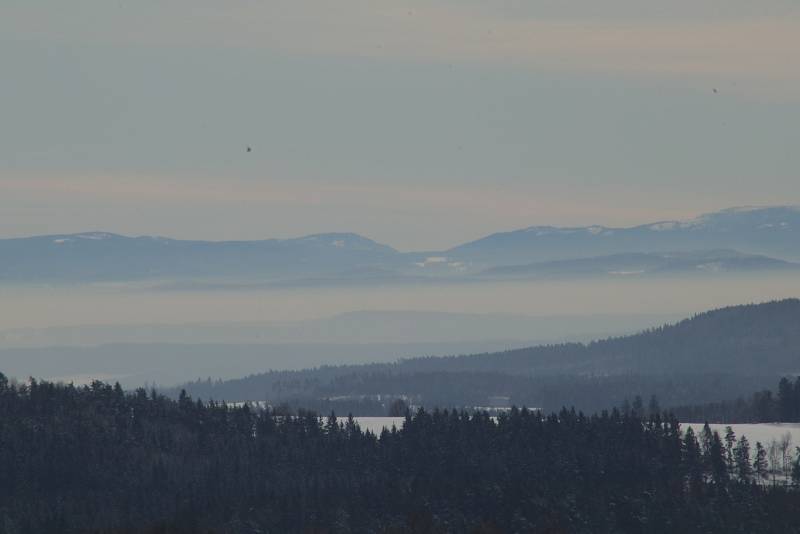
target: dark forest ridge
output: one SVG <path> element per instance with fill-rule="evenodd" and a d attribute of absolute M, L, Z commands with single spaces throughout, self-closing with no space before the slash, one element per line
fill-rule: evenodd
<path fill-rule="evenodd" d="M 317 278 L 328 280 L 383 280 L 402 277 L 412 280 L 416 278 L 460 277 L 478 273 L 490 268 L 539 262 L 624 254 L 646 254 L 685 251 L 703 255 L 703 251 L 735 250 L 744 255 L 770 255 L 777 259 L 757 257 L 744 268 L 774 268 L 781 260 L 800 261 L 800 207 L 734 208 L 704 215 L 688 221 L 664 221 L 626 228 L 595 226 L 572 228 L 537 226 L 511 232 L 499 233 L 443 251 L 404 253 L 353 233 L 325 233 L 290 239 L 273 239 L 250 241 L 213 241 L 181 240 L 158 237 L 129 237 L 103 232 L 42 236 L 0 240 L 0 281 L 13 282 L 43 281 L 56 282 L 190 278 L 233 278 L 239 280 L 271 280 Z"/>
<path fill-rule="evenodd" d="M 463 356 L 413 358 L 390 364 L 375 364 L 317 368 L 304 371 L 271 372 L 223 382 L 200 381 L 186 385 L 187 391 L 194 396 L 232 401 L 263 400 L 274 402 L 295 401 L 308 404 L 327 399 L 370 399 L 404 397 L 427 406 L 483 406 L 491 397 L 506 397 L 514 404 L 556 409 L 563 404 L 598 409 L 620 404 L 625 396 L 657 394 L 666 405 L 705 402 L 733 398 L 773 384 L 782 376 L 800 373 L 800 299 L 786 300 L 728 307 L 706 312 L 673 324 L 647 330 L 638 334 L 588 343 L 572 343 L 540 346 L 503 352 Z"/>

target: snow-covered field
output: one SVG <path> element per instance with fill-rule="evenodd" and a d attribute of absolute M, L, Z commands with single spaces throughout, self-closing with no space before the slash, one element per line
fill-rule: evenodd
<path fill-rule="evenodd" d="M 718 432 L 723 439 L 728 425 L 732 427 L 737 439 L 745 435 L 752 447 L 756 442 L 760 442 L 765 446 L 773 440 L 779 440 L 787 433 L 791 435 L 792 441 L 792 447 L 796 446 L 800 446 L 800 424 L 796 423 L 763 423 L 759 424 L 733 424 L 729 425 L 721 424 L 711 424 L 709 425 L 712 430 Z M 684 423 L 682 426 L 684 431 L 691 426 L 697 435 L 703 429 L 703 423 Z"/>

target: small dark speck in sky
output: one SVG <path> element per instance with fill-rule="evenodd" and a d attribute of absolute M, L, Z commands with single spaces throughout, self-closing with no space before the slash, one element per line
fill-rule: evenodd
<path fill-rule="evenodd" d="M 246 147 L 246 152 L 250 153 L 251 151 L 252 153 L 252 148 L 249 146 Z"/>
<path fill-rule="evenodd" d="M 713 91 L 715 94 L 718 93 L 718 89 L 717 88 L 713 88 Z"/>

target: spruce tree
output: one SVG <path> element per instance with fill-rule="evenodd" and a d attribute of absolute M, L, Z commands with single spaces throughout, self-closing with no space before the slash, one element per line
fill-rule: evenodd
<path fill-rule="evenodd" d="M 711 471 L 712 480 L 718 485 L 724 485 L 728 479 L 728 471 L 725 456 L 725 449 L 722 440 L 717 432 L 713 432 L 712 437 L 708 460 Z"/>
<path fill-rule="evenodd" d="M 702 453 L 693 429 L 690 426 L 686 431 L 683 443 L 683 459 L 684 469 L 687 474 L 689 486 L 693 493 L 700 492 L 704 481 L 703 470 L 704 472 L 703 464 Z"/>
<path fill-rule="evenodd" d="M 752 475 L 752 469 L 750 457 L 750 446 L 746 436 L 742 436 L 739 441 L 734 450 L 735 463 L 737 476 L 741 482 L 750 482 Z"/>
<path fill-rule="evenodd" d="M 761 483 L 768 478 L 768 469 L 767 452 L 761 443 L 757 441 L 756 444 L 756 452 L 753 464 L 753 470 L 757 481 Z"/>
<path fill-rule="evenodd" d="M 733 472 L 735 464 L 734 452 L 734 448 L 736 444 L 736 437 L 734 432 L 731 426 L 726 426 L 725 437 L 725 457 L 727 466 L 729 471 Z"/>

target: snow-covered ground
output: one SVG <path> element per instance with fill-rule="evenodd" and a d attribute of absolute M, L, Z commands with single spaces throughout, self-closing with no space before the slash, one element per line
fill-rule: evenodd
<path fill-rule="evenodd" d="M 723 439 L 728 425 L 733 429 L 737 439 L 745 436 L 751 445 L 754 446 L 756 442 L 760 442 L 766 447 L 773 439 L 779 440 L 787 433 L 791 435 L 792 449 L 796 446 L 800 446 L 800 424 L 796 423 L 763 423 L 759 424 L 733 424 L 729 425 L 721 424 L 711 424 L 709 425 L 712 430 L 718 432 Z M 703 423 L 685 423 L 682 426 L 684 431 L 690 426 L 697 435 L 703 429 Z"/>

